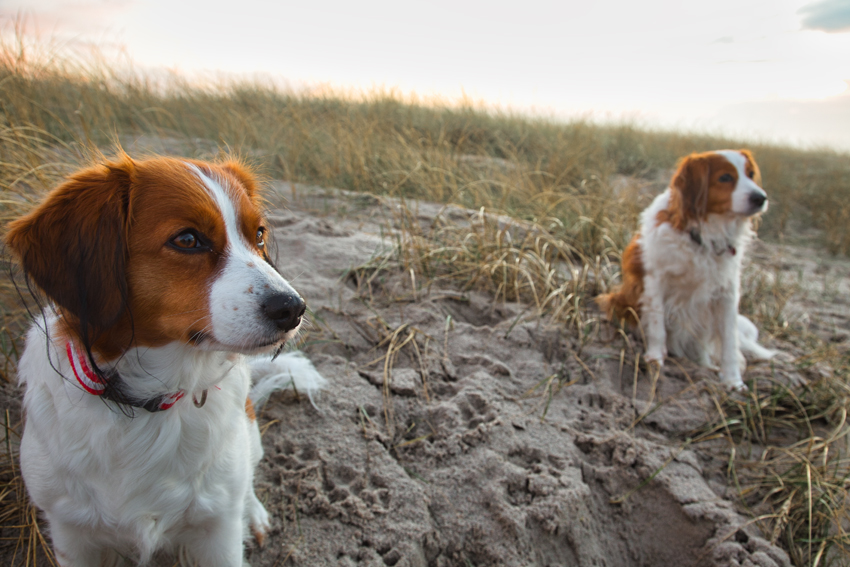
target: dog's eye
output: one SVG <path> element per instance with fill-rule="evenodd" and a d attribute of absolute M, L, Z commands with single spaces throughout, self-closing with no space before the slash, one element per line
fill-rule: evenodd
<path fill-rule="evenodd" d="M 718 181 L 722 183 L 730 183 L 734 181 L 734 179 L 732 175 L 728 173 L 724 173 L 726 174 L 721 175 Z"/>
<path fill-rule="evenodd" d="M 264 237 L 266 229 L 264 227 L 260 227 L 257 232 L 256 237 L 256 243 L 257 247 L 261 249 L 263 248 L 265 243 L 264 241 Z"/>
<path fill-rule="evenodd" d="M 755 178 L 754 177 L 755 172 L 756 171 L 752 170 L 748 172 L 747 171 L 747 176 L 751 179 Z"/>
<path fill-rule="evenodd" d="M 200 238 L 196 232 L 192 230 L 187 230 L 172 238 L 169 243 L 174 247 L 180 250 L 184 250 L 188 251 L 203 248 L 203 245 Z"/>

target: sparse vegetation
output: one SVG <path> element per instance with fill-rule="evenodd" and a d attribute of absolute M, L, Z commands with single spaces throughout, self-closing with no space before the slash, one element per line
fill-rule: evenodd
<path fill-rule="evenodd" d="M 396 250 L 379 265 L 400 266 L 423 286 L 438 278 L 489 291 L 499 300 L 522 300 L 583 336 L 599 329 L 589 299 L 616 279 L 619 254 L 630 238 L 638 213 L 666 182 L 678 156 L 713 148 L 749 146 L 757 156 L 772 203 L 759 231 L 764 239 L 796 242 L 812 232 L 833 253 L 850 254 L 850 156 L 829 150 L 802 150 L 699 135 L 643 130 L 628 124 L 601 126 L 582 121 L 564 123 L 490 112 L 470 104 L 448 105 L 399 98 L 390 92 L 359 94 L 282 92 L 271 86 L 243 83 L 197 86 L 174 76 L 159 80 L 103 65 L 96 57 L 73 59 L 42 44 L 28 45 L 21 34 L 5 33 L 0 40 L 0 223 L 21 214 L 68 172 L 119 141 L 127 147 L 172 147 L 201 158 L 229 150 L 254 160 L 268 176 L 400 198 Z M 716 393 L 718 414 L 700 438 L 725 439 L 731 479 L 770 537 L 785 546 L 798 566 L 850 562 L 847 508 L 847 401 L 850 360 L 846 343 L 834 344 L 789 325 L 782 312 L 795 284 L 750 273 L 744 287 L 743 309 L 753 315 L 762 329 L 796 345 L 807 354 L 795 362 L 801 369 L 818 365 L 820 378 L 795 389 L 777 381 L 743 399 Z M 0 456 L 0 533 L 18 546 L 24 565 L 34 565 L 37 552 L 48 557 L 31 507 L 26 504 L 14 458 L 17 427 L 6 420 L 5 450 Z M 6 383 L 12 380 L 25 316 L 11 283 L 0 286 L 4 326 L 0 335 Z M 424 227 L 412 213 L 414 199 L 454 204 L 480 212 L 461 222 L 443 220 Z M 387 334 L 391 352 L 404 337 Z"/>

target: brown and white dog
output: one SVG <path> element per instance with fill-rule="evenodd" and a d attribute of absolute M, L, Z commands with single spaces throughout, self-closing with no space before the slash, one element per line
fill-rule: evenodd
<path fill-rule="evenodd" d="M 749 150 L 723 150 L 690 155 L 682 159 L 668 189 L 658 196 L 642 214 L 640 230 L 623 253 L 622 262 L 622 285 L 611 293 L 598 297 L 597 302 L 608 315 L 635 323 L 635 313 L 645 327 L 647 343 L 646 359 L 662 364 L 667 354 L 685 356 L 706 367 L 719 368 L 723 382 L 731 389 L 745 389 L 741 375 L 746 366 L 745 356 L 759 360 L 770 359 L 776 353 L 758 345 L 758 331 L 752 322 L 738 313 L 742 257 L 754 235 L 751 225 L 751 218 L 767 210 L 768 198 L 762 187 L 759 168 Z"/>
<path fill-rule="evenodd" d="M 95 567 L 105 563 L 145 563 L 159 550 L 185 549 L 201 566 L 242 567 L 245 539 L 252 533 L 261 544 L 269 525 L 268 514 L 253 492 L 253 474 L 263 452 L 249 392 L 252 376 L 263 379 L 256 386 L 265 393 L 290 382 L 311 393 L 325 383 L 306 358 L 296 352 L 263 361 L 248 356 L 275 353 L 298 332 L 306 303 L 273 266 L 267 252 L 268 229 L 262 217 L 257 182 L 245 167 L 233 161 L 216 164 L 167 158 L 135 161 L 123 154 L 114 161 L 80 170 L 51 192 L 35 210 L 11 224 L 5 242 L 19 260 L 28 279 L 50 299 L 30 331 L 19 366 L 20 381 L 27 386 L 24 398 L 25 426 L 20 451 L 22 473 L 30 495 L 48 521 L 57 560 L 62 567 Z"/>

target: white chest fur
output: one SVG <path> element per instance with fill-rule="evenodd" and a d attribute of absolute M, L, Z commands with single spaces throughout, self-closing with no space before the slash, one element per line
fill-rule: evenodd
<path fill-rule="evenodd" d="M 145 561 L 155 550 L 183 544 L 225 518 L 235 518 L 240 553 L 246 502 L 252 499 L 253 468 L 258 457 L 249 420 L 244 409 L 250 385 L 250 371 L 242 356 L 169 347 L 127 353 L 118 368 L 119 373 L 147 375 L 139 389 L 172 390 L 179 383 L 189 394 L 167 411 L 152 413 L 139 409 L 132 418 L 106 405 L 101 399 L 82 390 L 71 378 L 71 367 L 60 345 L 50 343 L 50 361 L 46 358 L 48 335 L 33 326 L 20 364 L 21 380 L 27 383 L 24 405 L 27 422 L 21 446 L 21 464 L 33 501 L 46 512 L 51 525 L 86 526 L 91 545 L 110 548 Z M 208 399 L 202 408 L 194 407 L 191 392 L 209 388 Z"/>

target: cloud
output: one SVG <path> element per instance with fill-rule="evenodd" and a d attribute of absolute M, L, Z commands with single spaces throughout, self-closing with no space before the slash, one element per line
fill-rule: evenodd
<path fill-rule="evenodd" d="M 802 23 L 802 29 L 817 30 L 836 33 L 845 32 L 850 32 L 850 0 L 821 0 L 821 1 L 808 4 L 799 9 L 797 13 L 803 16 Z"/>

